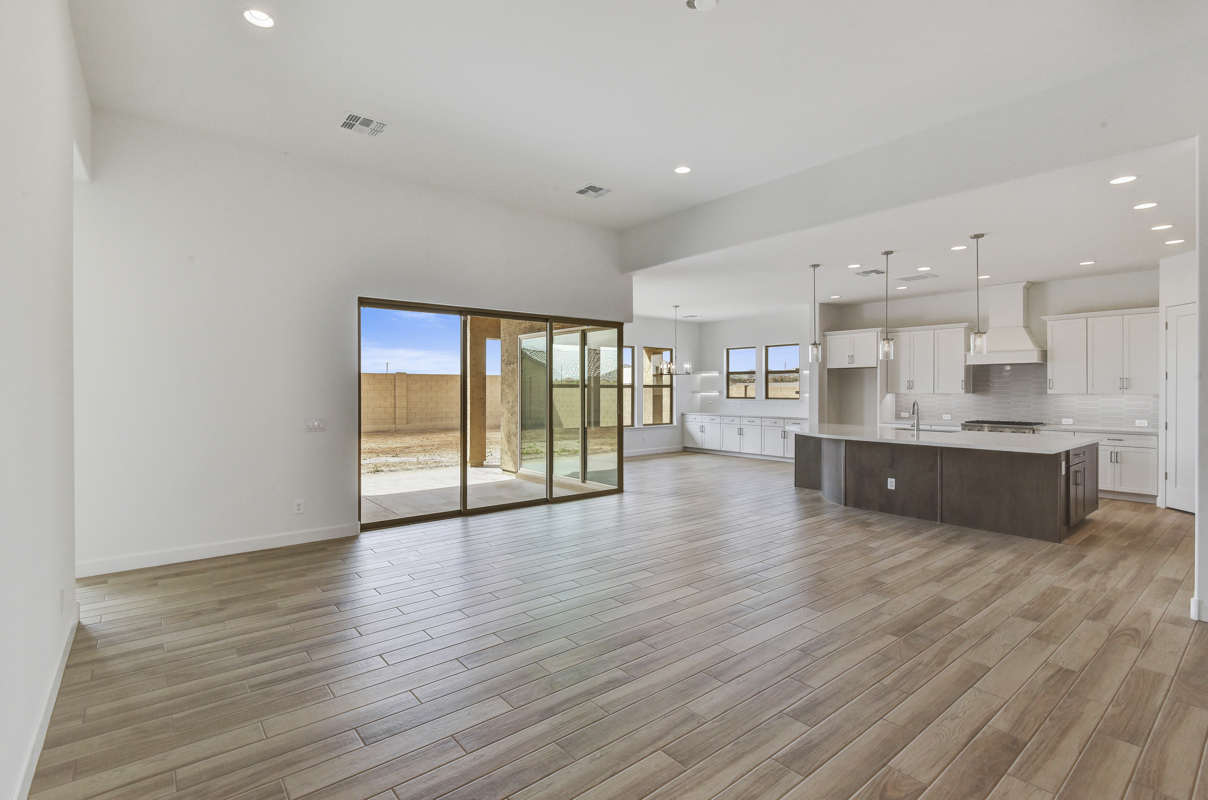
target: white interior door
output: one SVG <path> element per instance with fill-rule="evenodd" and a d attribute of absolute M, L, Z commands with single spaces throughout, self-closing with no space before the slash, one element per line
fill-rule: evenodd
<path fill-rule="evenodd" d="M 1196 485 L 1197 401 L 1198 356 L 1198 323 L 1197 304 L 1191 303 L 1167 308 L 1166 351 L 1167 376 L 1166 387 L 1166 419 L 1168 427 L 1163 433 L 1166 445 L 1166 503 L 1170 507 L 1194 513 Z"/>

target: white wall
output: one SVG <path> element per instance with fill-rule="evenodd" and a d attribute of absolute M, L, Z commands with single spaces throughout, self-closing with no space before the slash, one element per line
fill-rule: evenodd
<path fill-rule="evenodd" d="M 1029 328 L 1041 347 L 1046 347 L 1047 331 L 1043 316 L 1157 306 L 1159 299 L 1159 272 L 1155 269 L 1033 283 L 1029 291 Z M 896 299 L 889 302 L 889 322 L 891 327 L 905 327 L 974 321 L 975 294 L 970 291 L 947 294 Z M 882 326 L 884 317 L 884 302 L 873 302 L 865 304 L 839 305 L 838 322 L 844 329 Z M 982 303 L 983 324 L 994 326 Z"/>
<path fill-rule="evenodd" d="M 625 321 L 632 314 L 631 278 L 618 272 L 616 233 L 465 197 L 413 188 L 390 179 L 325 165 L 112 112 L 98 111 L 93 118 L 93 180 L 78 186 L 76 208 L 76 328 L 78 571 L 87 575 L 352 534 L 357 531 L 358 296 Z M 325 418 L 326 432 L 306 433 L 306 418 Z M 294 498 L 305 499 L 306 514 L 292 514 Z"/>
<path fill-rule="evenodd" d="M 647 317 L 635 317 L 632 322 L 625 325 L 623 330 L 624 346 L 634 346 L 635 370 L 635 384 L 634 427 L 625 429 L 624 440 L 626 457 L 678 451 L 682 449 L 682 433 L 680 425 L 680 414 L 700 410 L 700 398 L 692 392 L 699 387 L 701 379 L 696 375 L 674 378 L 675 383 L 673 424 L 669 426 L 642 426 L 643 408 L 641 381 L 643 347 L 672 348 L 675 343 L 676 333 L 673 321 Z M 674 355 L 681 368 L 685 360 L 691 363 L 694 373 L 707 368 L 700 366 L 700 325 L 681 321 L 678 327 L 678 352 Z"/>
<path fill-rule="evenodd" d="M 701 411 L 730 415 L 748 414 L 758 416 L 809 417 L 808 345 L 813 340 L 809 304 L 804 304 L 793 312 L 701 324 L 701 370 L 717 370 L 721 374 L 716 379 L 702 378 L 712 388 L 717 388 L 721 394 L 702 397 Z M 766 399 L 764 386 L 766 345 L 800 344 L 802 396 L 799 400 Z M 733 400 L 725 398 L 725 350 L 733 347 L 756 347 L 757 400 Z"/>
<path fill-rule="evenodd" d="M 41 745 L 76 616 L 73 585 L 72 294 L 73 85 L 79 80 L 66 8 L 59 0 L 27 0 L 0 5 L 0 94 L 4 105 L 0 123 L 0 329 L 0 539 L 0 644 L 0 798 L 24 798 Z"/>

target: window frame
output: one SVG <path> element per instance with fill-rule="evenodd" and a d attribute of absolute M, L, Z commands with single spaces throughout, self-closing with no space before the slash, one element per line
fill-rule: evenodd
<path fill-rule="evenodd" d="M 765 345 L 764 350 L 764 391 L 764 399 L 789 400 L 794 399 L 801 400 L 801 390 L 800 381 L 801 377 L 800 362 L 800 343 L 787 343 L 785 344 L 777 344 Z M 781 347 L 796 347 L 798 351 L 798 367 L 793 370 L 773 370 L 770 366 L 769 354 L 771 349 Z M 773 398 L 770 393 L 771 375 L 792 374 L 797 374 L 797 398 Z"/>
<path fill-rule="evenodd" d="M 644 398 L 643 409 L 643 427 L 665 426 L 672 426 L 676 424 L 675 411 L 675 392 L 674 381 L 671 376 L 666 376 L 667 383 L 646 383 L 647 363 L 651 352 L 670 354 L 669 362 L 675 365 L 675 353 L 673 348 L 649 346 L 642 347 L 643 352 L 642 377 L 643 375 L 642 388 L 663 389 L 668 391 L 670 411 L 667 422 L 645 422 L 646 411 Z"/>
<path fill-rule="evenodd" d="M 634 392 L 634 376 L 636 372 L 636 354 L 635 345 L 621 346 L 621 398 L 622 406 L 621 411 L 622 427 L 635 427 L 636 410 Z M 629 364 L 630 368 L 629 381 L 625 382 L 625 351 L 629 352 Z M 628 392 L 628 405 L 629 413 L 628 422 L 625 422 L 625 400 Z"/>
<path fill-rule="evenodd" d="M 758 399 L 758 345 L 730 347 L 725 348 L 725 372 L 726 376 L 725 389 L 725 399 L 746 400 Z M 737 350 L 752 350 L 755 361 L 754 369 L 734 371 L 730 369 L 730 353 Z M 745 396 L 731 396 L 731 375 L 749 375 L 753 376 L 750 385 L 755 392 L 755 396 L 749 397 Z"/>

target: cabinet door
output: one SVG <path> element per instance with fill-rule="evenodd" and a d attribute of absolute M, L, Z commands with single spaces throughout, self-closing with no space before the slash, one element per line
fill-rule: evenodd
<path fill-rule="evenodd" d="M 720 449 L 720 441 L 721 435 L 720 430 L 721 426 L 716 423 L 703 423 L 701 426 L 701 447 L 705 449 L 717 450 Z"/>
<path fill-rule="evenodd" d="M 1086 516 L 1086 468 L 1085 463 L 1069 466 L 1069 505 L 1068 524 L 1075 524 Z"/>
<path fill-rule="evenodd" d="M 853 366 L 860 367 L 877 367 L 878 355 L 878 334 L 874 332 L 852 334 L 852 342 Z"/>
<path fill-rule="evenodd" d="M 743 424 L 740 428 L 740 452 L 748 454 L 762 454 L 762 442 L 761 427 L 757 427 L 749 424 Z"/>
<path fill-rule="evenodd" d="M 702 440 L 703 424 L 699 422 L 689 422 L 685 420 L 683 424 L 683 446 L 698 448 L 702 447 Z"/>
<path fill-rule="evenodd" d="M 959 328 L 938 329 L 934 333 L 934 345 L 935 359 L 934 366 L 935 380 L 934 393 L 953 394 L 971 391 L 972 387 L 966 388 L 965 344 L 966 340 L 966 330 Z"/>
<path fill-rule="evenodd" d="M 840 335 L 826 335 L 827 359 L 827 368 L 845 368 L 851 366 L 849 362 L 852 354 L 852 337 L 849 333 Z"/>
<path fill-rule="evenodd" d="M 911 334 L 911 391 L 915 393 L 931 394 L 935 393 L 935 373 L 936 367 L 935 344 L 935 331 L 927 330 L 925 331 L 916 331 Z"/>
<path fill-rule="evenodd" d="M 1098 451 L 1098 479 L 1099 489 L 1104 490 L 1114 490 L 1115 472 L 1116 465 L 1114 461 L 1115 448 L 1107 447 L 1100 444 Z"/>
<path fill-rule="evenodd" d="M 1141 314 L 1122 316 L 1123 346 L 1123 365 L 1122 374 L 1125 380 L 1124 393 L 1155 395 L 1159 394 L 1159 322 L 1157 313 Z"/>
<path fill-rule="evenodd" d="M 1123 320 L 1121 316 L 1087 317 L 1087 376 L 1088 390 L 1090 394 L 1122 394 L 1123 368 Z"/>
<path fill-rule="evenodd" d="M 730 452 L 739 452 L 741 446 L 739 431 L 740 425 L 721 425 L 721 441 L 719 449 Z"/>
<path fill-rule="evenodd" d="M 783 427 L 762 427 L 762 454 L 770 456 L 785 456 L 785 451 L 786 433 Z"/>
<path fill-rule="evenodd" d="M 910 382 L 912 374 L 911 340 L 912 334 L 903 332 L 892 334 L 895 338 L 895 357 L 888 362 L 887 369 L 888 393 L 904 394 L 912 391 Z"/>
<path fill-rule="evenodd" d="M 1150 449 L 1117 448 L 1115 489 L 1122 492 L 1131 492 L 1140 494 L 1157 495 L 1157 450 Z"/>
<path fill-rule="evenodd" d="M 1048 392 L 1055 394 L 1088 394 L 1087 371 L 1087 319 L 1071 319 L 1048 322 Z"/>

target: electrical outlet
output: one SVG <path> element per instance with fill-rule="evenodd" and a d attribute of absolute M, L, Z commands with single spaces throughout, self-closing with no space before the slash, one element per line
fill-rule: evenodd
<path fill-rule="evenodd" d="M 950 414 L 942 414 L 942 419 L 946 420 L 950 420 L 952 418 Z"/>
<path fill-rule="evenodd" d="M 1070 425 L 1074 424 L 1074 420 L 1071 418 L 1064 418 L 1061 420 L 1061 424 L 1066 425 Z"/>
<path fill-rule="evenodd" d="M 642 441 L 645 442 L 647 441 L 647 436 L 644 432 L 642 436 Z"/>
<path fill-rule="evenodd" d="M 896 488 L 895 483 L 897 482 L 892 478 L 888 478 L 888 490 L 895 490 Z"/>
<path fill-rule="evenodd" d="M 309 432 L 321 432 L 325 430 L 325 419 L 306 419 L 306 430 Z"/>
<path fill-rule="evenodd" d="M 909 416 L 909 412 L 900 412 L 900 417 L 905 418 Z"/>
<path fill-rule="evenodd" d="M 1135 425 L 1138 427 L 1148 427 L 1149 423 L 1148 420 L 1135 420 Z"/>
<path fill-rule="evenodd" d="M 295 514 L 304 514 L 304 499 L 297 499 L 294 501 L 293 512 Z"/>

